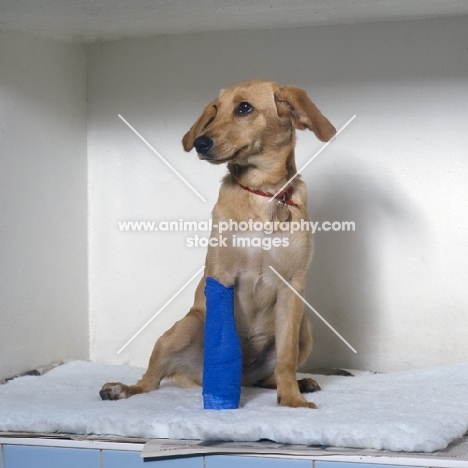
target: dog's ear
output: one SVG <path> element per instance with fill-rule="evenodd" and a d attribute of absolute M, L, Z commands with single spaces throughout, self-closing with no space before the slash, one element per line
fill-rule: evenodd
<path fill-rule="evenodd" d="M 290 118 L 292 123 L 296 129 L 303 130 L 307 128 L 315 133 L 318 139 L 322 141 L 329 141 L 336 133 L 336 129 L 320 111 L 310 99 L 305 91 L 299 88 L 291 86 L 279 87 L 275 92 L 275 100 L 277 108 L 278 116 Z"/>
<path fill-rule="evenodd" d="M 193 125 L 190 129 L 184 136 L 182 140 L 183 147 L 186 152 L 193 150 L 193 144 L 196 137 L 204 128 L 208 126 L 217 114 L 217 107 L 218 99 L 215 99 L 205 108 L 202 114 Z"/>

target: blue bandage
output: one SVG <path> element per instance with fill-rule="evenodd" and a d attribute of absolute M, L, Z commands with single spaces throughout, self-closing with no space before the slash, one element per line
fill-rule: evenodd
<path fill-rule="evenodd" d="M 242 373 L 242 354 L 240 341 L 236 329 L 234 317 L 234 287 L 226 287 L 213 278 L 207 276 L 205 285 L 206 307 L 206 314 L 204 336 L 203 398 L 205 409 L 233 409 L 238 408 L 240 400 Z"/>

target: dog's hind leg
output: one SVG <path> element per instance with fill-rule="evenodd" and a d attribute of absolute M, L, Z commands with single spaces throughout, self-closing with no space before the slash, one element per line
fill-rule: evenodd
<path fill-rule="evenodd" d="M 149 361 L 148 369 L 141 379 L 134 385 L 128 385 L 118 382 L 111 382 L 104 385 L 99 393 L 103 400 L 115 400 L 127 398 L 134 395 L 158 389 L 163 378 L 173 378 L 186 383 L 201 385 L 203 361 L 203 332 L 205 312 L 194 306 L 187 315 L 159 338 L 156 343 Z"/>

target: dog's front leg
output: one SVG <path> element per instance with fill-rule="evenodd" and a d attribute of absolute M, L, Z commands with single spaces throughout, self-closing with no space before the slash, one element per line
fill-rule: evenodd
<path fill-rule="evenodd" d="M 315 404 L 307 401 L 301 394 L 296 377 L 299 354 L 299 340 L 302 320 L 304 313 L 302 301 L 284 284 L 278 285 L 277 301 L 275 307 L 275 317 L 276 321 L 275 332 L 277 359 L 275 374 L 276 379 L 278 404 L 282 406 L 317 408 Z M 301 294 L 303 290 L 302 284 L 296 284 L 299 282 L 292 280 L 291 286 Z"/>

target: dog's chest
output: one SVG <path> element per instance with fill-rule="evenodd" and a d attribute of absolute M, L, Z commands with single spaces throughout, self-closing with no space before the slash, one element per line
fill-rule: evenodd
<path fill-rule="evenodd" d="M 296 259 L 300 260 L 308 256 L 312 246 L 312 237 L 310 232 L 298 231 L 290 231 L 285 228 L 282 230 L 277 230 L 272 232 L 268 229 L 264 230 L 234 230 L 226 234 L 227 239 L 227 243 L 236 259 L 235 264 L 242 263 L 246 269 L 260 271 L 266 266 L 272 265 L 273 266 L 283 262 L 294 263 Z"/>

